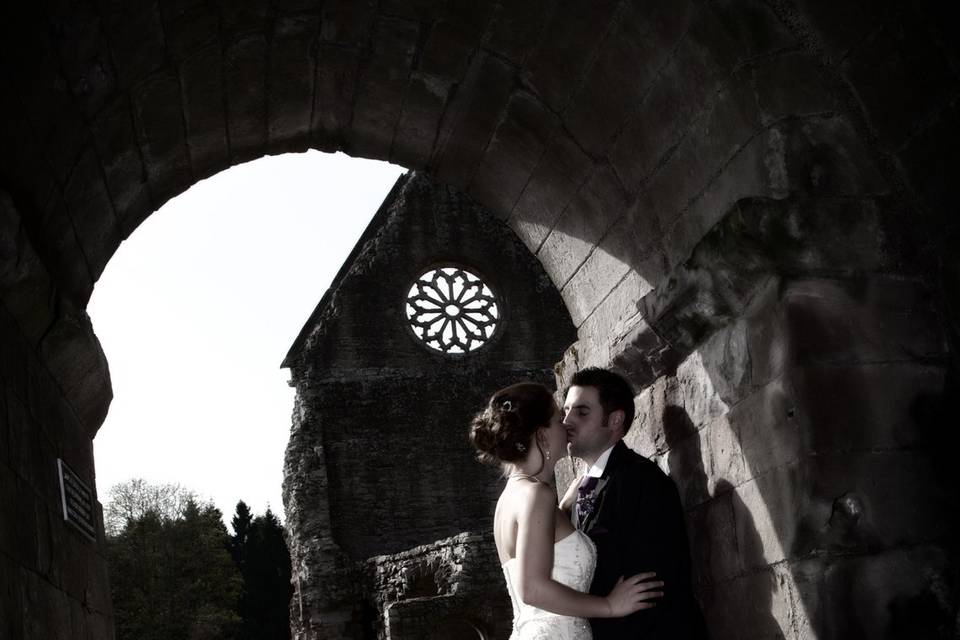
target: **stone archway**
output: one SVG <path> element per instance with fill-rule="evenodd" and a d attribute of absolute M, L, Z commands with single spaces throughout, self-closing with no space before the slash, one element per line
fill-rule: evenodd
<path fill-rule="evenodd" d="M 731 211 L 760 199 L 844 214 L 849 205 L 878 221 L 879 237 L 899 240 L 893 259 L 865 266 L 836 251 L 814 268 L 872 283 L 880 272 L 903 284 L 898 314 L 908 316 L 935 305 L 919 324 L 931 338 L 919 352 L 892 355 L 899 364 L 933 363 L 922 392 L 935 397 L 952 362 L 956 278 L 949 186 L 954 164 L 958 56 L 938 8 L 886 4 L 866 12 L 855 3 L 773 2 L 603 2 L 433 3 L 285 0 L 233 8 L 205 2 L 89 2 L 68 5 L 9 3 L 2 9 L 0 56 L 7 88 L 0 96 L 0 187 L 3 191 L 2 271 L 6 404 L 10 434 L 2 512 L 30 525 L 1 539 L 32 541 L 27 552 L 7 553 L 9 601 L 33 611 L 22 624 L 34 624 L 60 600 L 80 608 L 101 565 L 62 530 L 44 472 L 49 461 L 69 450 L 81 471 L 93 476 L 90 445 L 110 400 L 108 368 L 83 310 L 95 282 L 119 243 L 163 202 L 209 174 L 260 155 L 316 148 L 392 160 L 461 187 L 508 220 L 559 287 L 580 331 L 576 364 L 613 362 L 650 383 L 667 375 L 719 327 L 699 322 L 705 316 L 736 320 L 763 311 L 728 299 L 729 290 L 701 283 L 734 280 L 746 257 L 728 269 L 723 241 L 703 245 L 708 232 L 721 230 Z M 868 344 L 909 344 L 909 338 L 889 331 L 882 294 L 855 283 L 831 299 L 853 302 L 877 328 Z M 771 304 L 808 311 L 838 289 L 829 281 L 811 290 L 794 288 Z M 731 314 L 715 314 L 677 298 L 670 282 L 728 304 Z M 910 546 L 942 536 L 943 518 L 931 517 L 927 525 L 884 544 Z M 811 276 L 808 262 L 774 262 L 776 276 Z M 929 423 L 943 417 L 942 408 L 914 410 L 908 398 L 897 410 Z M 828 222 L 799 243 L 824 247 L 831 227 Z M 884 400 L 862 393 L 857 406 L 879 408 Z M 917 220 L 916 236 L 898 234 L 904 220 Z M 88 571 L 74 572 L 71 558 L 81 558 Z M 709 378 L 717 386 L 730 379 L 728 371 Z M 908 481 L 944 485 L 942 477 Z M 110 616 L 101 596 L 94 609 Z"/>

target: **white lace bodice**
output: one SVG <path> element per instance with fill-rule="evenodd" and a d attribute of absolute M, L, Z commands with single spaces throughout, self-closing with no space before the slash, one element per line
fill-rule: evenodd
<path fill-rule="evenodd" d="M 592 640 L 589 624 L 585 619 L 559 615 L 526 604 L 518 597 L 517 586 L 518 575 L 517 558 L 506 561 L 502 566 L 513 608 L 514 620 L 514 630 L 510 640 Z M 555 543 L 552 579 L 578 591 L 587 592 L 593 577 L 596 561 L 596 549 L 589 537 L 579 529 Z"/>

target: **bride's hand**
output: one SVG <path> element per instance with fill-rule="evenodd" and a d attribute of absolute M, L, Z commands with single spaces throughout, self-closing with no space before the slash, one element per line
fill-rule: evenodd
<path fill-rule="evenodd" d="M 660 589 L 665 584 L 661 581 L 651 580 L 657 576 L 652 572 L 637 574 L 626 579 L 621 576 L 609 594 L 605 598 L 610 609 L 610 617 L 622 617 L 637 611 L 654 607 L 656 603 L 647 601 L 662 597 L 664 593 Z"/>

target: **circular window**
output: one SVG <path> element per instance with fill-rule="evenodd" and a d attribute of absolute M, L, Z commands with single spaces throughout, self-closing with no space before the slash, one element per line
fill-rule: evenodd
<path fill-rule="evenodd" d="M 499 301 L 490 287 L 475 274 L 461 267 L 447 266 L 433 269 L 422 274 L 411 287 L 407 295 L 406 310 L 409 325 L 415 336 L 431 349 L 447 354 L 462 354 L 474 351 L 487 343 L 494 334 L 500 322 Z"/>

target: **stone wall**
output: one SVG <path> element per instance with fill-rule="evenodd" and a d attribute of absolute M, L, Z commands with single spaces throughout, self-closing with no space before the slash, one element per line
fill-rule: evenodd
<path fill-rule="evenodd" d="M 109 380 L 106 365 L 85 313 L 71 311 L 68 303 L 58 300 L 57 292 L 41 260 L 33 248 L 10 199 L 0 191 L 0 441 L 0 639 L 106 639 L 114 637 L 112 607 L 103 543 L 102 513 L 95 499 L 97 540 L 91 541 L 63 520 L 57 461 L 61 458 L 94 493 L 95 485 L 91 423 L 98 426 L 109 400 L 109 381 L 105 393 L 101 382 Z M 31 298 L 39 293 L 46 297 L 47 305 L 38 308 Z"/>
<path fill-rule="evenodd" d="M 371 605 L 378 618 L 378 640 L 407 638 L 445 640 L 449 638 L 486 638 L 507 638 L 512 631 L 512 614 L 510 601 L 505 590 L 489 589 L 503 578 L 492 533 L 467 533 L 411 549 L 400 554 L 374 557 L 366 562 L 364 572 L 364 591 L 373 594 Z"/>
<path fill-rule="evenodd" d="M 576 368 L 608 357 L 638 384 L 637 417 L 626 443 L 657 462 L 677 483 L 688 519 L 697 592 L 713 637 L 860 638 L 955 638 L 958 623 L 957 526 L 957 472 L 949 460 L 957 442 L 950 406 L 952 360 L 940 299 L 924 257 L 908 252 L 917 240 L 883 213 L 892 203 L 874 200 L 742 203 L 705 239 L 684 268 L 672 274 L 631 331 L 616 326 L 626 338 L 582 334 L 559 370 L 562 383 Z M 609 345 L 598 354 L 592 345 Z"/>

